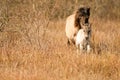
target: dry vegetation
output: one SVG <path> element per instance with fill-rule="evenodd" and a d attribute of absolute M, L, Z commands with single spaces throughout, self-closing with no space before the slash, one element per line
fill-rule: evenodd
<path fill-rule="evenodd" d="M 120 1 L 118 0 L 62 0 L 0 0 L 0 80 L 120 80 L 120 24 Z M 75 47 L 73 46 L 68 47 L 66 44 L 65 27 L 65 18 L 69 15 L 81 4 L 87 5 L 91 7 L 91 12 L 90 21 L 92 24 L 92 43 L 93 51 L 89 54 L 85 54 L 77 55 Z"/>

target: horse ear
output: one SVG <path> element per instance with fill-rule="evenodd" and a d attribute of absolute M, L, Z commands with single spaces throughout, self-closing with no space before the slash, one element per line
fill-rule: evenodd
<path fill-rule="evenodd" d="M 88 12 L 90 12 L 90 7 L 88 7 Z"/>

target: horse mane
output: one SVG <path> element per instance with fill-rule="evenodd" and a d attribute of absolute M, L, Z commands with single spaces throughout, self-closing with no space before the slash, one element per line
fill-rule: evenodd
<path fill-rule="evenodd" d="M 81 28 L 79 15 L 81 14 L 78 8 L 77 11 L 75 13 L 75 18 L 74 27 L 78 27 Z"/>
<path fill-rule="evenodd" d="M 89 7 L 81 6 L 83 7 L 79 7 L 75 12 L 75 18 L 74 27 L 79 27 L 80 30 L 81 28 L 81 23 L 80 25 L 81 19 L 81 17 L 85 17 L 85 16 L 87 12 L 88 18 L 90 15 L 90 8 Z"/>

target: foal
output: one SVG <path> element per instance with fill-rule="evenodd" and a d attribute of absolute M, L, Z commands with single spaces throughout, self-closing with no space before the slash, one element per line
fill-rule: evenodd
<path fill-rule="evenodd" d="M 90 40 L 91 32 L 91 28 L 90 24 L 85 24 L 81 26 L 83 27 L 83 28 L 79 30 L 76 36 L 76 42 L 77 52 L 78 52 L 81 51 L 79 52 L 87 51 L 87 53 L 89 53 L 91 48 L 90 45 Z"/>

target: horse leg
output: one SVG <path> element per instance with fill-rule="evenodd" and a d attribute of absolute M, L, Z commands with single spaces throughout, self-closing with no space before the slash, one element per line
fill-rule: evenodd
<path fill-rule="evenodd" d="M 77 49 L 77 53 L 79 56 L 80 52 L 80 44 L 76 44 Z"/>
<path fill-rule="evenodd" d="M 70 41 L 71 40 L 67 39 L 67 45 L 70 45 Z"/>
<path fill-rule="evenodd" d="M 79 49 L 80 49 L 80 53 L 84 53 L 84 47 L 81 43 Z"/>
<path fill-rule="evenodd" d="M 87 45 L 87 53 L 90 53 L 91 49 L 90 45 Z"/>
<path fill-rule="evenodd" d="M 72 39 L 68 39 L 67 41 L 67 45 L 70 45 L 71 43 L 75 45 L 75 41 Z"/>
<path fill-rule="evenodd" d="M 75 45 L 75 40 L 71 40 L 74 45 Z"/>

